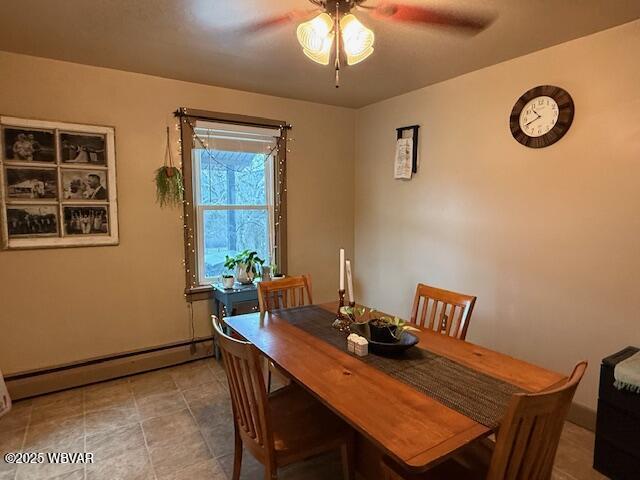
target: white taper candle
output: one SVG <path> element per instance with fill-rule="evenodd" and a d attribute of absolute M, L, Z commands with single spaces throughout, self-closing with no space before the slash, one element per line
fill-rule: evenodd
<path fill-rule="evenodd" d="M 349 302 L 352 303 L 354 302 L 353 277 L 352 279 L 352 275 L 351 264 L 350 260 L 346 260 L 346 273 L 347 277 L 348 293 Z"/>
<path fill-rule="evenodd" d="M 338 288 L 341 290 L 345 290 L 344 279 L 345 271 L 344 273 L 345 263 L 345 253 L 344 249 L 341 248 L 339 253 L 340 263 L 340 278 L 339 283 L 340 287 Z"/>

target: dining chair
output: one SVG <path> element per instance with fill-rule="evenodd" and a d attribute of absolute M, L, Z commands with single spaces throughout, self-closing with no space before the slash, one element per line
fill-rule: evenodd
<path fill-rule="evenodd" d="M 354 480 L 354 433 L 351 428 L 301 388 L 293 384 L 272 394 L 267 394 L 260 366 L 260 356 L 255 346 L 248 342 L 232 338 L 225 333 L 218 318 L 214 316 L 212 320 L 215 333 L 221 349 L 231 398 L 235 436 L 233 480 L 239 480 L 241 470 L 243 446 L 265 467 L 265 480 L 276 480 L 278 468 L 336 449 L 341 449 L 343 467 L 344 480 Z"/>
<path fill-rule="evenodd" d="M 552 474 L 553 466 L 564 423 L 574 395 L 587 367 L 587 362 L 583 361 L 576 365 L 569 379 L 561 386 L 555 389 L 535 394 L 527 394 L 521 393 L 513 395 L 506 414 L 499 429 L 493 451 L 486 463 L 482 463 L 482 455 L 477 455 L 477 450 L 467 457 L 464 451 L 458 456 L 444 462 L 423 474 L 415 475 L 404 473 L 394 461 L 383 459 L 382 466 L 384 480 L 435 480 L 456 478 L 494 480 L 549 480 Z"/>
<path fill-rule="evenodd" d="M 263 313 L 270 310 L 282 308 L 290 308 L 312 304 L 311 285 L 311 276 L 308 274 L 304 275 L 286 277 L 280 280 L 264 281 L 258 283 L 258 299 L 260 312 Z M 273 376 L 283 385 L 288 385 L 290 382 L 290 378 L 272 363 L 265 359 L 263 370 L 266 376 L 267 388 L 271 392 L 272 380 Z"/>
<path fill-rule="evenodd" d="M 419 283 L 416 289 L 410 320 L 411 322 L 432 330 L 460 339 L 465 340 L 476 297 L 445 290 Z"/>
<path fill-rule="evenodd" d="M 290 308 L 312 304 L 311 285 L 311 276 L 307 275 L 294 276 L 286 277 L 280 280 L 264 281 L 258 283 L 258 299 L 260 311 L 263 312 L 274 309 L 285 308 Z"/>

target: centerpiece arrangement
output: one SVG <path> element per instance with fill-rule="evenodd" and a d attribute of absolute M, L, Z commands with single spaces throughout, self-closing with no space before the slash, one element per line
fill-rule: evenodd
<path fill-rule="evenodd" d="M 419 330 L 398 317 L 385 315 L 375 310 L 357 306 L 343 306 L 340 310 L 341 314 L 350 321 L 349 327 L 351 332 L 356 333 L 366 338 L 369 343 L 369 349 L 374 353 L 386 355 L 397 354 L 417 344 L 420 339 L 410 332 L 419 331 Z"/>
<path fill-rule="evenodd" d="M 354 298 L 353 275 L 351 261 L 345 259 L 344 249 L 340 249 L 339 255 L 340 267 L 340 275 L 339 279 L 340 285 L 338 292 L 339 300 L 336 316 L 332 326 L 350 339 L 352 334 L 363 337 L 368 343 L 368 349 L 373 353 L 384 355 L 391 355 L 398 354 L 419 343 L 419 338 L 410 332 L 419 330 L 397 317 L 393 317 L 380 313 L 375 310 L 356 305 Z M 349 303 L 345 306 L 345 295 L 347 291 Z M 347 281 L 348 290 L 345 290 L 345 272 Z"/>

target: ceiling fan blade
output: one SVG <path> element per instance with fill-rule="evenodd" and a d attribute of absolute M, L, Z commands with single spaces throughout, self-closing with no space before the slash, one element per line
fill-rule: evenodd
<path fill-rule="evenodd" d="M 256 33 L 293 22 L 307 20 L 320 11 L 317 7 L 313 9 L 301 10 L 293 10 L 283 14 L 275 16 L 253 23 L 244 26 L 240 29 L 246 33 Z"/>
<path fill-rule="evenodd" d="M 384 2 L 373 8 L 373 15 L 381 18 L 399 22 L 423 24 L 428 25 L 438 25 L 463 29 L 473 32 L 478 32 L 486 28 L 495 20 L 495 16 L 483 15 L 477 13 L 463 12 L 448 9 L 433 7 L 426 7 L 389 2 Z"/>

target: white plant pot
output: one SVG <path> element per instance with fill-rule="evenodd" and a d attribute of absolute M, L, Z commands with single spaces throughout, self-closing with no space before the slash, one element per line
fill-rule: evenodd
<path fill-rule="evenodd" d="M 256 274 L 252 271 L 246 272 L 247 268 L 246 264 L 242 263 L 237 265 L 236 273 L 236 277 L 239 283 L 244 284 L 252 284 Z"/>
<path fill-rule="evenodd" d="M 233 288 L 235 282 L 235 278 L 232 276 L 230 277 L 222 277 L 222 282 L 223 286 L 225 289 L 229 289 Z"/>

